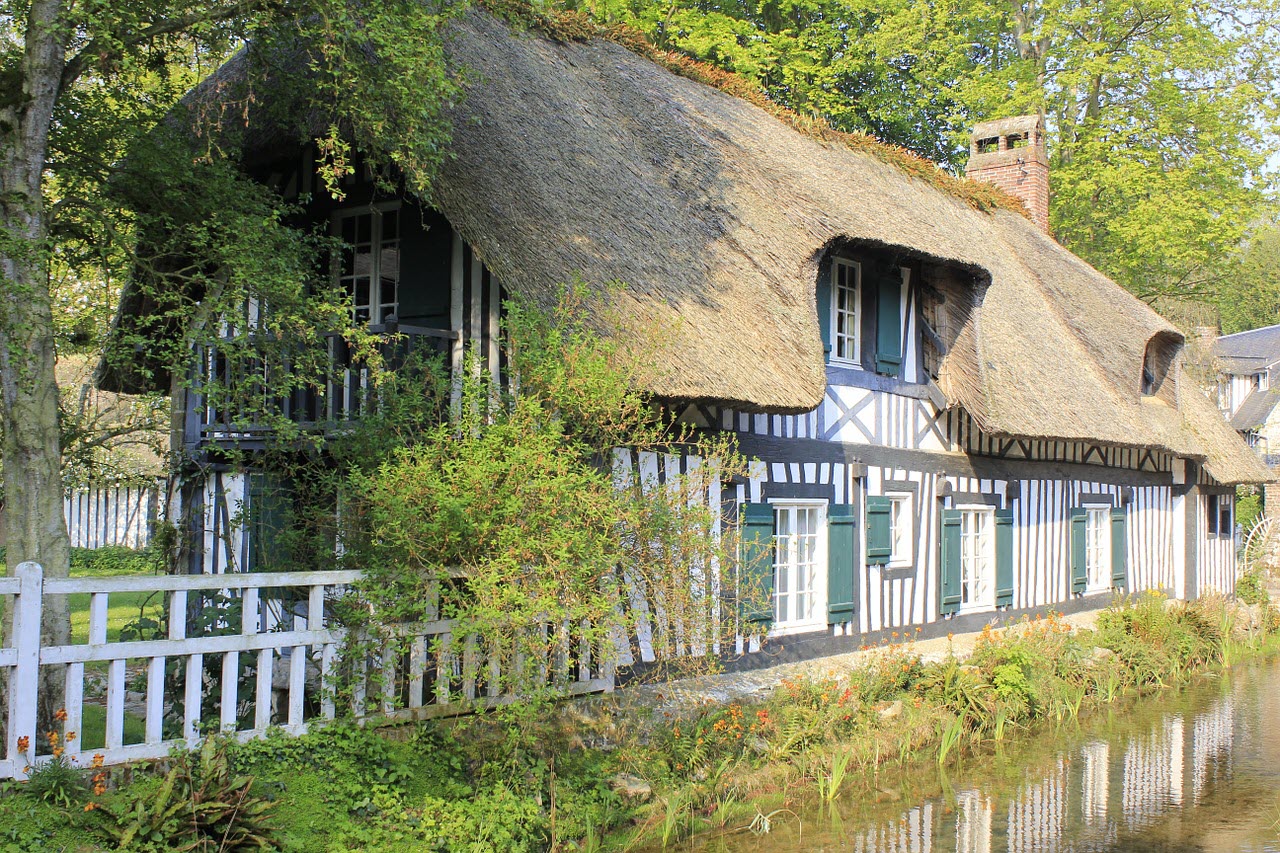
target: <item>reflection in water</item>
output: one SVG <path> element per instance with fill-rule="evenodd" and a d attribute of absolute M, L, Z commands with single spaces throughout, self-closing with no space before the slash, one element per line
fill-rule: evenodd
<path fill-rule="evenodd" d="M 1142 700 L 1112 717 L 1088 721 L 1081 726 L 1039 731 L 1002 755 L 971 759 L 948 784 L 931 773 L 904 774 L 901 789 L 913 805 L 873 802 L 866 794 L 840 806 L 846 817 L 810 813 L 793 826 L 757 839 L 738 835 L 707 840 L 720 849 L 771 851 L 796 850 L 852 850 L 861 853 L 961 853 L 1142 850 L 1161 851 L 1280 851 L 1275 823 L 1280 792 L 1280 734 L 1265 722 L 1280 704 L 1280 663 L 1270 663 L 1201 685 L 1178 696 L 1162 694 Z"/>
<path fill-rule="evenodd" d="M 957 817 L 956 840 L 957 853 L 990 853 L 993 805 L 990 797 L 975 789 L 958 792 L 956 798 L 956 813 Z"/>

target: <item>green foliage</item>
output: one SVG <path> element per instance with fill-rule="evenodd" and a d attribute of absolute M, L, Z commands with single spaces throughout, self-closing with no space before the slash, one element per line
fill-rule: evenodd
<path fill-rule="evenodd" d="M 205 740 L 198 754 L 185 753 L 174 757 L 172 767 L 157 784 L 127 787 L 109 800 L 106 809 L 114 821 L 104 824 L 105 832 L 123 849 L 143 851 L 239 851 L 268 848 L 272 843 L 269 813 L 276 804 L 253 792 L 253 779 L 234 773 L 229 757 L 227 740 L 211 737 Z"/>
<path fill-rule="evenodd" d="M 1163 686 L 1180 681 L 1188 672 L 1205 667 L 1221 660 L 1224 633 L 1221 613 L 1208 613 L 1206 608 L 1219 606 L 1212 602 L 1193 602 L 1169 606 L 1160 593 L 1147 593 L 1133 598 L 1100 614 L 1097 629 L 1099 644 L 1115 652 L 1128 671 L 1126 675 L 1128 683 L 1140 686 Z"/>
<path fill-rule="evenodd" d="M 68 809 L 77 804 L 83 802 L 88 792 L 88 787 L 85 770 L 75 765 L 67 754 L 59 751 L 59 754 L 35 764 L 28 775 L 28 780 L 21 790 L 26 795 L 58 808 Z"/>
<path fill-rule="evenodd" d="M 261 788 L 280 798 L 278 842 L 284 850 L 428 850 L 473 851 L 543 850 L 553 834 L 560 839 L 581 839 L 595 828 L 611 826 L 625 819 L 626 811 L 600 779 L 602 757 L 595 753 L 562 751 L 548 743 L 549 757 L 512 762 L 510 728 L 457 736 L 452 730 L 425 724 L 413 728 L 408 738 L 394 740 L 367 728 L 339 724 L 295 738 L 278 735 L 237 747 L 233 762 L 241 771 L 261 774 Z M 546 740 L 550 734 L 544 724 L 539 735 Z"/>
<path fill-rule="evenodd" d="M 1235 279 L 1234 286 L 1222 288 L 1215 302 L 1220 315 L 1222 332 L 1228 334 L 1280 323 L 1280 284 L 1274 272 L 1280 266 L 1280 228 L 1273 222 L 1268 222 L 1250 238 L 1236 258 L 1230 273 Z"/>
<path fill-rule="evenodd" d="M 1239 486 L 1236 493 L 1235 516 L 1236 522 L 1246 532 L 1252 529 L 1262 515 L 1263 510 L 1261 489 L 1249 486 Z"/>
<path fill-rule="evenodd" d="M 419 406 L 407 410 L 413 429 L 391 427 L 384 421 L 352 428 L 357 435 L 374 428 L 382 440 L 345 440 L 339 451 L 350 471 L 344 486 L 343 558 L 362 568 L 361 605 L 345 610 L 348 620 L 378 618 L 364 633 L 373 646 L 389 642 L 380 626 L 445 618 L 455 621 L 445 651 L 463 661 L 465 678 L 479 679 L 502 694 L 518 694 L 528 702 L 562 693 L 570 671 L 550 664 L 578 645 L 610 654 L 617 635 L 635 636 L 637 618 L 656 618 L 622 606 L 624 576 L 662 603 L 666 621 L 652 623 L 658 655 L 670 664 L 708 665 L 715 637 L 705 633 L 705 592 L 711 568 L 733 565 L 734 537 L 718 523 L 719 506 L 707 502 L 708 484 L 746 467 L 728 439 L 702 437 L 670 420 L 641 394 L 637 373 L 646 361 L 633 357 L 647 342 L 629 342 L 629 351 L 595 333 L 584 289 L 570 290 L 553 314 L 519 303 L 509 305 L 504 347 L 520 393 L 509 394 L 469 361 L 458 380 L 459 399 L 453 419 L 424 422 Z M 620 489 L 608 467 L 617 447 L 681 452 L 702 458 L 703 466 L 682 476 L 668 476 L 661 486 L 637 481 Z M 427 394 L 426 410 L 439 410 L 436 396 Z M 385 436 L 398 436 L 401 446 L 388 445 Z M 345 657 L 362 654 L 353 646 Z"/>
<path fill-rule="evenodd" d="M 0 782 L 0 850 L 4 853 L 41 853 L 52 850 L 80 851 L 88 847 L 88 839 L 93 836 L 93 816 L 84 812 L 82 808 L 63 809 L 35 798 L 21 795 L 23 785 L 10 781 Z"/>
<path fill-rule="evenodd" d="M 1248 604 L 1257 604 L 1266 605 L 1270 603 L 1270 598 L 1263 584 L 1262 571 L 1256 567 L 1252 567 L 1241 574 L 1237 581 L 1235 595 L 1238 600 Z"/>

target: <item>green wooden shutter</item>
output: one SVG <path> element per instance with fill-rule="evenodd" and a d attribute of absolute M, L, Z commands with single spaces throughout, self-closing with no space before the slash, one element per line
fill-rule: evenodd
<path fill-rule="evenodd" d="M 867 553 L 867 564 L 872 565 L 883 565 L 888 563 L 892 555 L 891 502 L 889 498 L 881 496 L 868 496 L 867 501 L 867 535 L 866 539 Z"/>
<path fill-rule="evenodd" d="M 739 605 L 742 619 L 753 622 L 771 622 L 774 615 L 773 591 L 774 571 L 773 559 L 774 543 L 774 510 L 768 503 L 749 503 L 742 506 L 742 563 L 740 569 Z"/>
<path fill-rule="evenodd" d="M 900 271 L 895 271 L 881 277 L 879 281 L 877 306 L 876 359 L 876 372 L 887 375 L 898 376 L 902 361 L 901 300 L 902 283 Z"/>
<path fill-rule="evenodd" d="M 996 606 L 1011 606 L 1013 602 L 1013 585 L 1014 581 L 1013 564 L 1013 510 L 995 510 L 996 578 Z"/>
<path fill-rule="evenodd" d="M 1086 537 L 1087 515 L 1087 510 L 1083 508 L 1072 508 L 1069 513 L 1070 521 L 1071 549 L 1071 577 L 1073 593 L 1084 593 L 1087 587 L 1087 541 Z"/>
<path fill-rule="evenodd" d="M 856 539 L 856 515 L 854 505 L 836 504 L 828 508 L 828 622 L 833 624 L 851 621 L 855 618 Z"/>
<path fill-rule="evenodd" d="M 828 258 L 819 273 L 816 291 L 816 304 L 821 336 L 824 348 L 824 362 L 829 362 L 833 348 L 833 332 L 831 326 L 832 315 L 834 308 L 834 281 L 835 273 L 833 261 Z"/>
<path fill-rule="evenodd" d="M 1127 589 L 1127 524 L 1125 508 L 1121 506 L 1112 509 L 1111 516 L 1112 582 L 1114 587 L 1122 591 Z"/>
<path fill-rule="evenodd" d="M 961 510 L 943 510 L 941 514 L 941 528 L 939 570 L 939 583 L 940 589 L 939 612 L 944 615 L 958 612 L 961 602 Z"/>

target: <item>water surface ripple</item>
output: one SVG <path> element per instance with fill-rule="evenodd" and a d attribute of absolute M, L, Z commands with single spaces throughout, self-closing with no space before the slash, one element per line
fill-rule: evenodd
<path fill-rule="evenodd" d="M 1096 714 L 1081 723 L 1018 733 L 998 752 L 969 757 L 943 777 L 936 769 L 911 773 L 883 771 L 870 790 L 852 791 L 833 806 L 774 816 L 772 832 L 758 837 L 740 830 L 679 844 L 682 849 L 749 851 L 853 851 L 857 853 L 992 853 L 1146 851 L 1165 853 L 1280 852 L 1280 661 L 1267 661 L 1206 678 L 1182 692 L 1163 691 Z"/>

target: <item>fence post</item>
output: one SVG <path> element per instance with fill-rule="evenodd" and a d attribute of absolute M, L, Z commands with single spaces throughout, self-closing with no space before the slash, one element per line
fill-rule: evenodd
<path fill-rule="evenodd" d="M 8 734 L 7 754 L 14 761 L 14 777 L 20 781 L 28 778 L 24 768 L 35 758 L 42 610 L 42 566 L 33 562 L 24 562 L 17 566 L 15 575 L 20 581 L 19 593 L 14 603 L 13 644 L 16 651 L 16 664 L 12 671 L 9 687 Z M 28 748 L 22 752 L 18 749 L 19 739 L 25 739 Z"/>

